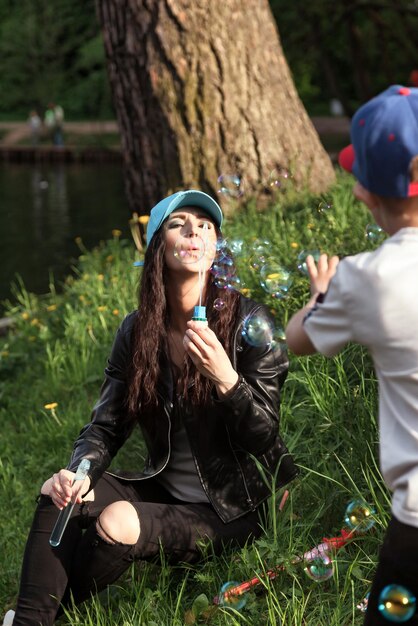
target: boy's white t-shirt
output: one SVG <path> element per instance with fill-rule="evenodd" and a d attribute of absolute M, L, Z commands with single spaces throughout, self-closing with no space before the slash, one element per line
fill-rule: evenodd
<path fill-rule="evenodd" d="M 418 527 L 418 228 L 403 228 L 388 239 L 375 251 L 344 258 L 339 264 L 322 303 L 318 303 L 304 321 L 304 328 L 317 351 L 332 357 L 350 341 L 359 343 L 367 347 L 371 354 L 379 384 L 380 463 L 383 476 L 388 488 L 393 491 L 392 510 L 396 518 L 404 523 Z"/>

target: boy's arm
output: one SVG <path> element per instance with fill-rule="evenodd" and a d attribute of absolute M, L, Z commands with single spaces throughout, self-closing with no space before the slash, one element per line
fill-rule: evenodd
<path fill-rule="evenodd" d="M 295 354 L 299 356 L 313 354 L 317 352 L 314 346 L 310 340 L 303 326 L 304 320 L 315 305 L 318 294 L 315 294 L 304 307 L 292 316 L 286 328 L 286 342 L 289 349 Z"/>
<path fill-rule="evenodd" d="M 311 297 L 309 301 L 305 306 L 292 316 L 286 328 L 286 341 L 289 349 L 297 355 L 309 355 L 318 352 L 310 339 L 303 326 L 306 316 L 310 313 L 317 303 L 318 296 L 326 293 L 330 280 L 334 275 L 339 261 L 338 257 L 334 256 L 329 258 L 325 253 L 320 256 L 317 266 L 311 254 L 306 259 L 311 288 Z"/>

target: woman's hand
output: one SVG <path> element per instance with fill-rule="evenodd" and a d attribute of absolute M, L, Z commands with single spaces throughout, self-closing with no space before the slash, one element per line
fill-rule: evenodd
<path fill-rule="evenodd" d="M 314 297 L 319 293 L 325 293 L 328 289 L 329 283 L 336 271 L 339 260 L 337 256 L 328 257 L 328 254 L 321 254 L 316 265 L 312 255 L 308 255 L 306 259 L 306 263 L 310 280 L 311 288 L 311 293 Z"/>
<path fill-rule="evenodd" d="M 90 478 L 88 477 L 83 481 L 77 481 L 73 484 L 75 473 L 65 469 L 61 469 L 60 471 L 44 482 L 41 488 L 41 493 L 44 495 L 50 496 L 57 508 L 61 510 L 71 502 L 80 503 L 82 502 L 82 494 L 85 494 L 89 490 L 90 484 Z"/>
<path fill-rule="evenodd" d="M 189 321 L 187 324 L 188 327 L 183 339 L 183 344 L 186 352 L 200 373 L 214 382 L 219 396 L 226 394 L 229 390 L 233 388 L 239 377 L 223 347 L 212 330 L 206 326 L 202 326 L 201 322 Z"/>

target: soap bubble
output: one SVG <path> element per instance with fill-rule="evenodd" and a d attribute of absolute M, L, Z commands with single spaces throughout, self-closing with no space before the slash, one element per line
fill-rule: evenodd
<path fill-rule="evenodd" d="M 250 256 L 249 263 L 252 270 L 259 271 L 262 266 L 266 264 L 267 260 L 270 258 L 272 245 L 270 241 L 257 239 L 252 244 L 250 248 Z"/>
<path fill-rule="evenodd" d="M 225 302 L 222 298 L 216 298 L 214 301 L 213 306 L 215 309 L 219 311 L 223 309 L 224 308 L 226 303 Z"/>
<path fill-rule="evenodd" d="M 260 268 L 260 283 L 264 290 L 276 298 L 281 299 L 287 296 L 288 291 L 293 282 L 290 272 L 280 265 L 276 264 L 273 262 L 268 262 Z"/>
<path fill-rule="evenodd" d="M 329 202 L 324 200 L 321 200 L 317 208 L 317 212 L 321 214 L 327 213 L 332 207 L 332 203 Z"/>
<path fill-rule="evenodd" d="M 243 194 L 242 179 L 237 175 L 231 175 L 223 174 L 218 177 L 217 181 L 219 185 L 218 193 L 226 197 L 231 198 L 240 198 Z"/>
<path fill-rule="evenodd" d="M 326 554 L 319 554 L 312 557 L 305 558 L 303 562 L 304 571 L 310 579 L 316 582 L 321 582 L 331 579 L 334 573 L 334 567 L 332 559 Z"/>
<path fill-rule="evenodd" d="M 246 317 L 243 324 L 242 335 L 246 342 L 255 347 L 261 347 L 270 345 L 273 339 L 274 329 L 272 322 L 263 316 L 253 314 Z"/>
<path fill-rule="evenodd" d="M 274 326 L 271 344 L 272 349 L 276 349 L 280 348 L 282 350 L 287 350 L 286 339 L 285 331 L 282 327 Z"/>
<path fill-rule="evenodd" d="M 240 594 L 228 596 L 225 592 L 239 585 L 239 583 L 234 581 L 228 581 L 222 585 L 219 596 L 219 604 L 226 608 L 232 608 L 239 611 L 246 605 L 247 601 L 247 595 L 245 592 Z"/>
<path fill-rule="evenodd" d="M 183 264 L 191 264 L 200 261 L 204 256 L 208 254 L 207 246 L 200 236 L 194 237 L 181 237 L 176 240 L 174 248 L 174 257 L 179 260 Z"/>
<path fill-rule="evenodd" d="M 306 261 L 307 256 L 311 255 L 316 263 L 318 262 L 321 254 L 319 250 L 303 250 L 298 254 L 297 261 L 297 266 L 300 272 L 308 276 L 308 271 Z"/>
<path fill-rule="evenodd" d="M 290 180 L 292 176 L 290 172 L 287 168 L 283 167 L 277 167 L 270 171 L 266 181 L 265 186 L 272 191 L 275 190 L 280 191 L 284 191 L 288 185 Z"/>
<path fill-rule="evenodd" d="M 238 257 L 243 255 L 245 251 L 245 244 L 243 240 L 241 239 L 231 239 L 227 241 L 227 246 L 234 257 Z"/>
<path fill-rule="evenodd" d="M 347 526 L 352 530 L 358 533 L 365 533 L 373 527 L 375 520 L 373 519 L 374 509 L 361 499 L 355 499 L 349 503 L 346 509 L 344 519 Z"/>
<path fill-rule="evenodd" d="M 384 241 L 386 237 L 386 233 L 381 227 L 374 223 L 370 223 L 372 224 L 367 224 L 365 231 L 366 237 L 369 241 L 376 244 L 376 243 L 380 244 Z"/>
<path fill-rule="evenodd" d="M 390 584 L 383 589 L 379 597 L 378 604 L 378 609 L 385 619 L 391 622 L 398 623 L 408 622 L 414 614 L 416 609 L 416 599 L 412 592 L 404 586 L 396 584 Z"/>

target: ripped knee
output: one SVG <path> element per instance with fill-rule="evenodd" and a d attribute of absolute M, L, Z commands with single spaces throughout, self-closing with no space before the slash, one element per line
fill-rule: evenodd
<path fill-rule="evenodd" d="M 140 533 L 140 524 L 137 512 L 133 505 L 127 501 L 118 501 L 107 506 L 102 512 L 96 522 L 96 530 L 99 536 L 107 543 L 111 545 L 121 544 L 134 545 L 138 540 Z"/>

